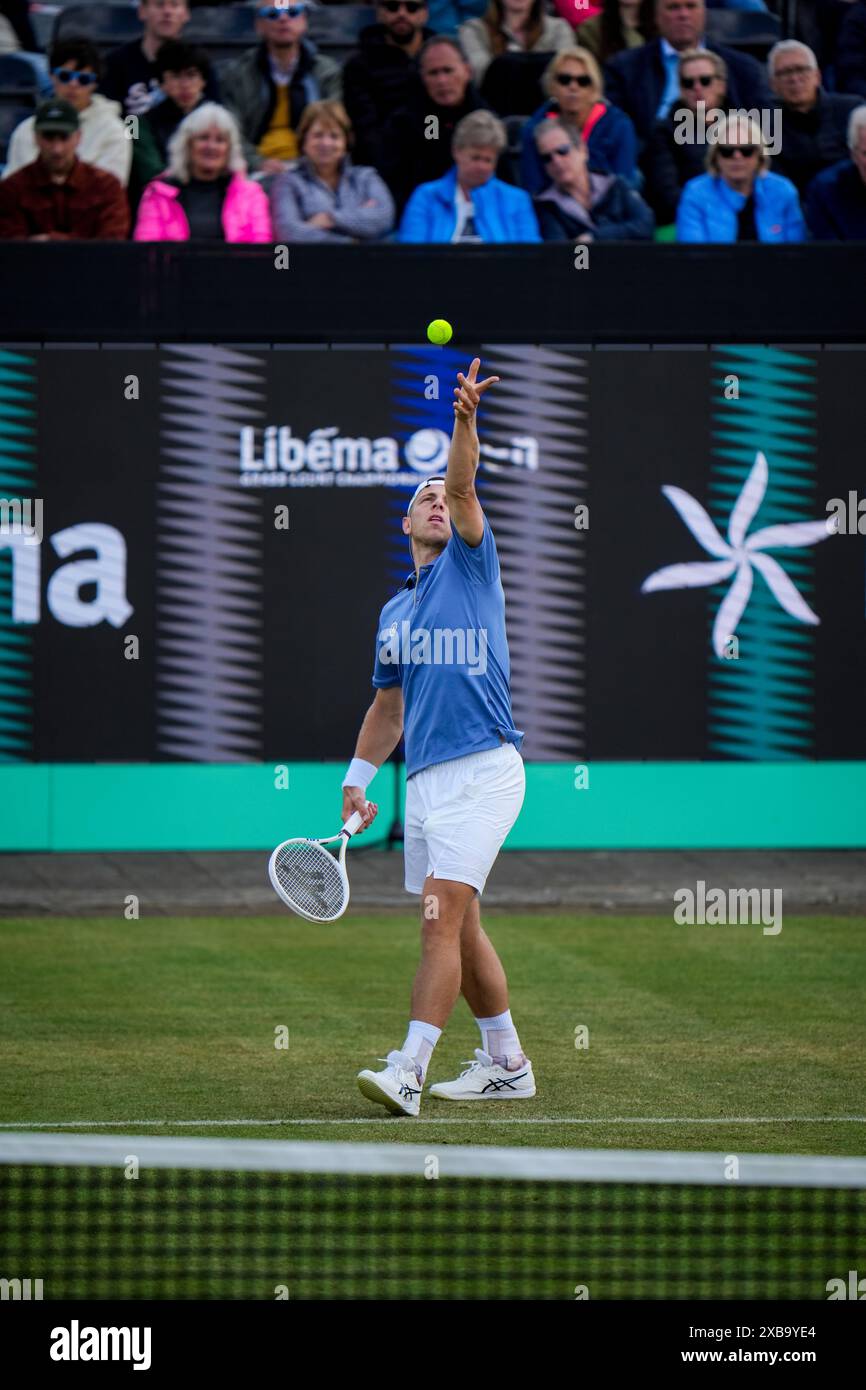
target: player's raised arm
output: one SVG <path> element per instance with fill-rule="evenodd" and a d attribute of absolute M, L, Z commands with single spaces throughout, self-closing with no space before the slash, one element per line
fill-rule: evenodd
<path fill-rule="evenodd" d="M 483 538 L 484 518 L 475 490 L 475 475 L 479 460 L 479 444 L 476 425 L 476 411 L 482 394 L 501 379 L 495 376 L 477 381 L 480 358 L 474 358 L 467 374 L 458 373 L 458 387 L 454 387 L 454 424 L 446 474 L 445 487 L 451 521 L 463 540 L 470 546 L 477 547 Z"/>

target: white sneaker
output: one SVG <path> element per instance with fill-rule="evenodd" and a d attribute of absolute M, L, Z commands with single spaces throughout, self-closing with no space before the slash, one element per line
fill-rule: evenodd
<path fill-rule="evenodd" d="M 429 1087 L 429 1094 L 446 1099 L 458 1101 L 527 1098 L 535 1096 L 536 1088 L 531 1062 L 527 1060 L 514 1071 L 509 1071 L 494 1061 L 492 1056 L 476 1048 L 475 1061 L 468 1063 L 458 1079 L 448 1082 L 437 1083 Z"/>
<path fill-rule="evenodd" d="M 373 1101 L 384 1105 L 391 1113 L 418 1116 L 420 1108 L 421 1082 L 416 1072 L 414 1060 L 406 1054 L 392 1050 L 385 1059 L 378 1059 L 386 1063 L 385 1069 L 377 1073 L 365 1068 L 358 1075 L 358 1086 L 364 1096 Z"/>

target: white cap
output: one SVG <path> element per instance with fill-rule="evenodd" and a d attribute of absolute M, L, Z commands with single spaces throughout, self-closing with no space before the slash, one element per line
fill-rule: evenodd
<path fill-rule="evenodd" d="M 408 516 L 419 494 L 427 487 L 441 484 L 444 488 L 445 484 L 445 478 L 440 475 L 434 475 L 420 483 L 413 493 L 408 505 L 406 515 Z"/>

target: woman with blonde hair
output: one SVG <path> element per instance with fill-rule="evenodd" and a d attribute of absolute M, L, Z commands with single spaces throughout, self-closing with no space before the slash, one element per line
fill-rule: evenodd
<path fill-rule="evenodd" d="M 268 197 L 259 184 L 247 178 L 238 127 L 230 112 L 216 103 L 203 103 L 180 123 L 168 146 L 168 170 L 145 186 L 132 239 L 139 241 L 185 241 L 190 240 L 273 243 L 273 235 Z"/>
<path fill-rule="evenodd" d="M 550 180 L 539 155 L 535 137 L 536 127 L 545 119 L 556 119 L 576 132 L 586 144 L 591 168 L 600 172 L 618 174 L 633 186 L 638 182 L 637 165 L 637 142 L 632 122 L 628 116 L 605 100 L 602 74 L 598 62 L 587 50 L 573 46 L 556 54 L 544 73 L 543 85 L 549 99 L 536 111 L 523 128 L 520 167 L 522 186 L 531 194 L 537 194 L 550 184 Z"/>
<path fill-rule="evenodd" d="M 377 171 L 370 167 L 353 165 L 349 153 L 353 138 L 351 123 L 343 104 L 334 100 L 311 102 L 304 110 L 297 132 L 300 155 L 274 182 L 271 189 L 272 210 L 277 239 L 282 242 L 315 242 L 332 244 L 375 240 L 385 236 L 394 226 L 395 214 L 392 196 Z"/>
<path fill-rule="evenodd" d="M 554 53 L 574 46 L 574 37 L 570 26 L 562 19 L 548 16 L 543 0 L 492 0 L 482 18 L 470 19 L 459 27 L 458 36 L 472 69 L 475 82 L 480 84 L 492 60 L 507 53 L 522 52 Z"/>
<path fill-rule="evenodd" d="M 798 242 L 806 239 L 806 229 L 796 188 L 790 180 L 769 171 L 770 157 L 759 126 L 746 115 L 732 112 L 707 129 L 708 144 L 707 172 L 689 181 L 682 192 L 677 211 L 676 240 L 680 242 L 723 243 L 754 241 L 775 243 Z"/>

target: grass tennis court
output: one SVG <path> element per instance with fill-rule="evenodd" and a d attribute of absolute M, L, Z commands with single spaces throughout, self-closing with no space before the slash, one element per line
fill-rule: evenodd
<path fill-rule="evenodd" d="M 539 1081 L 536 1099 L 469 1107 L 425 1098 L 420 1121 L 388 1118 L 357 1093 L 354 1074 L 400 1043 L 417 950 L 417 926 L 408 916 L 352 917 L 331 928 L 283 918 L 11 919 L 0 922 L 3 961 L 0 1120 L 6 1128 L 140 1126 L 142 1133 L 368 1142 L 395 1141 L 856 1155 L 863 1152 L 862 1052 L 864 1043 L 862 922 L 854 918 L 789 919 L 777 937 L 763 936 L 760 926 L 677 926 L 670 919 L 491 915 L 485 920 L 509 975 L 515 1020 Z M 430 1064 L 429 1080 L 451 1076 L 480 1040 L 465 1003 L 460 1001 Z M 589 1048 L 575 1049 L 575 1027 L 588 1028 Z M 288 1028 L 288 1050 L 273 1046 L 280 1027 Z"/>

